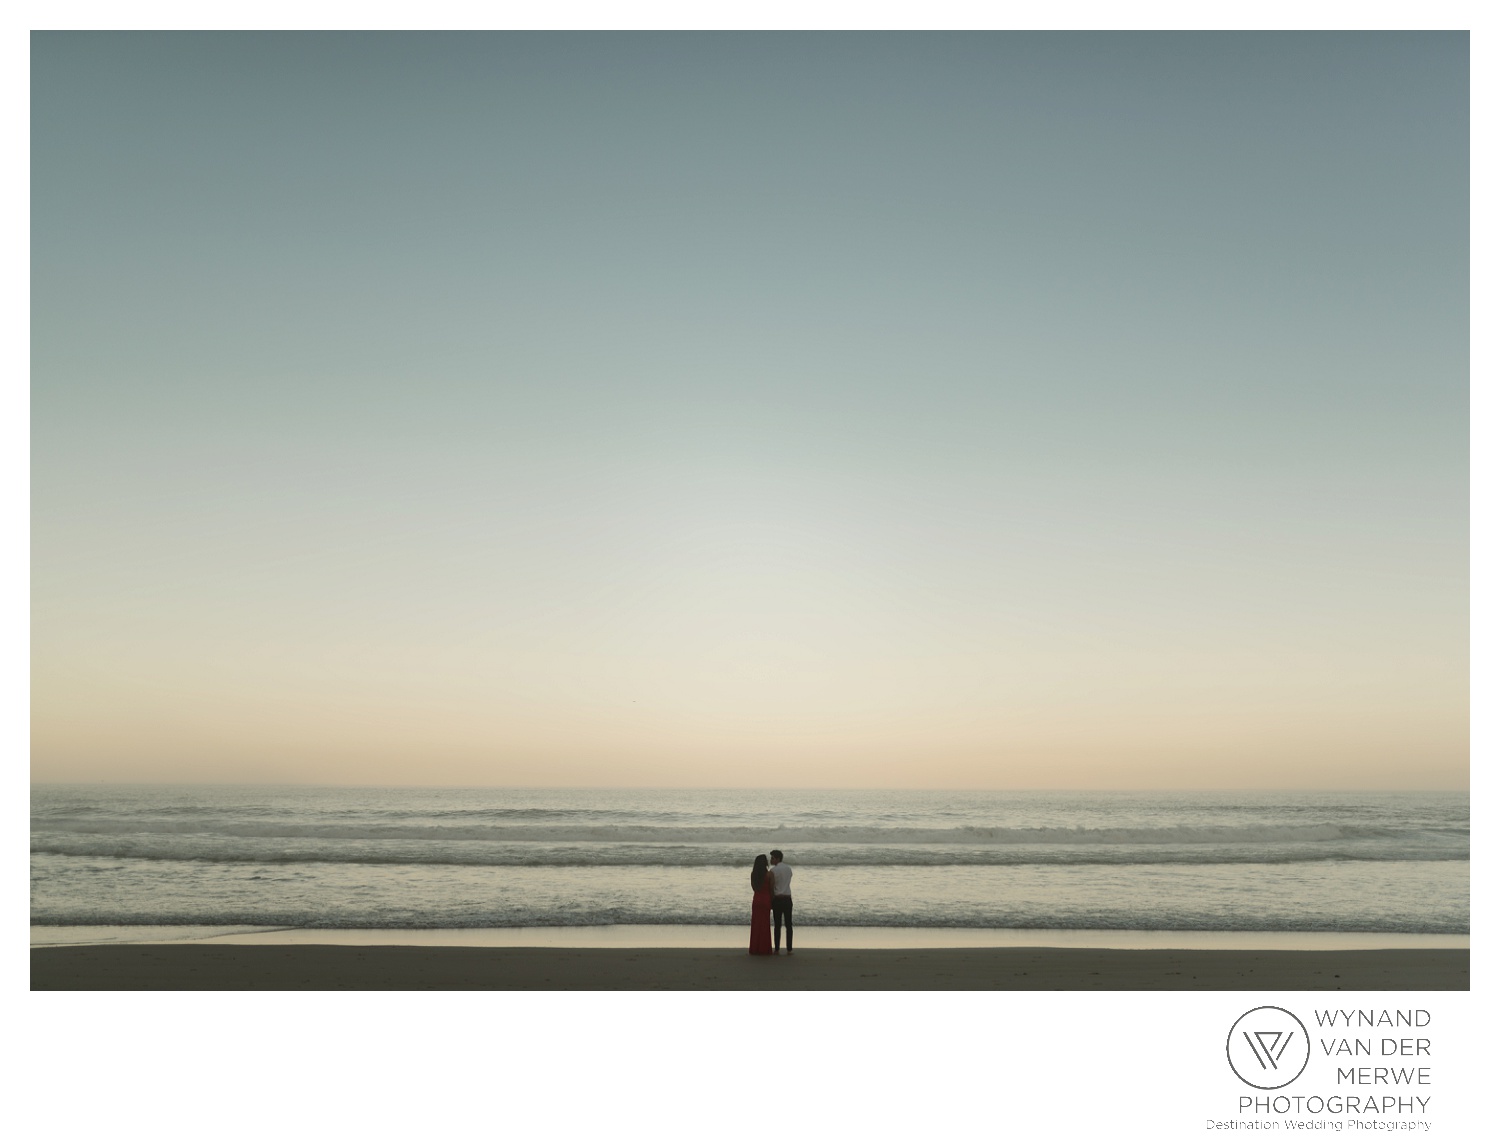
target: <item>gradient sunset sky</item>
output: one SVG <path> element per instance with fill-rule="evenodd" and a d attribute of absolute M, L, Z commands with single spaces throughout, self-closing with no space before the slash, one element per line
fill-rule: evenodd
<path fill-rule="evenodd" d="M 1460 788 L 1468 787 L 1468 37 L 1463 34 L 60 34 L 32 38 L 32 776 L 34 780 L 254 780 L 384 784 Z"/>

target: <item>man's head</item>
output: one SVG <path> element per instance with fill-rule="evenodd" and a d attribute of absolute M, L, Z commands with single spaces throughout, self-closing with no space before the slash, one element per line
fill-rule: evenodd
<path fill-rule="evenodd" d="M 773 865 L 781 863 L 783 859 L 783 853 L 779 850 L 772 850 L 770 853 L 770 861 Z"/>

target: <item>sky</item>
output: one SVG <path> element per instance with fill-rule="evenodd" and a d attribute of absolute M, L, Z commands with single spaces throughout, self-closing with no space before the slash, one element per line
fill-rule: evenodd
<path fill-rule="evenodd" d="M 32 779 L 425 784 L 1059 788 L 1468 787 L 1468 37 L 1460 33 L 984 34 L 45 34 L 32 37 Z"/>

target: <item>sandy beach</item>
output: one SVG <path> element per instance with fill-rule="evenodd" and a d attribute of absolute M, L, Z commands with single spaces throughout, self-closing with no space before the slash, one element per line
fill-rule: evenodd
<path fill-rule="evenodd" d="M 31 948 L 31 990 L 916 990 L 1468 990 L 1468 949 L 1292 950 L 1131 950 L 1088 948 L 1020 948 L 808 949 L 790 957 L 752 957 L 741 951 L 709 948 L 629 948 L 135 944 Z"/>

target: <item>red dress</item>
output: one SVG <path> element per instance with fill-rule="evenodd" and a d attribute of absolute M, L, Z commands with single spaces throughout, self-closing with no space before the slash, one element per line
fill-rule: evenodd
<path fill-rule="evenodd" d="M 755 891 L 752 901 L 749 953 L 753 955 L 769 955 L 773 952 L 771 926 L 772 892 L 772 878 L 767 875 L 759 890 Z"/>

